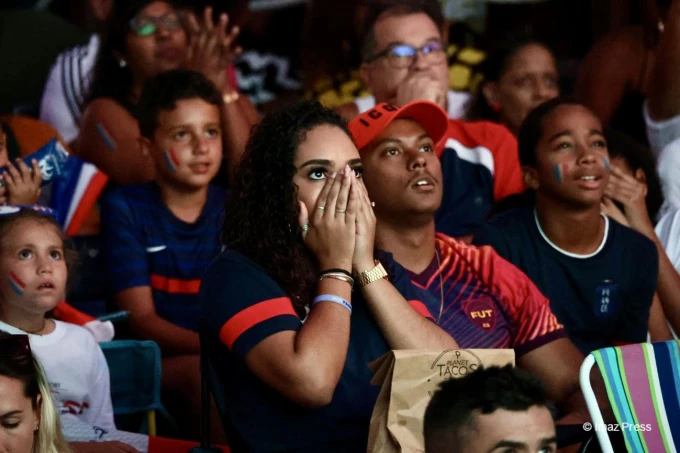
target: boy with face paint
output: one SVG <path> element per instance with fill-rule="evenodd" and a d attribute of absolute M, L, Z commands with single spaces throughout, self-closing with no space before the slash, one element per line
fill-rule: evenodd
<path fill-rule="evenodd" d="M 500 214 L 485 225 L 475 237 L 474 243 L 492 246 L 502 256 L 525 272 L 548 298 L 553 312 L 564 326 L 569 337 L 584 355 L 596 349 L 620 344 L 644 342 L 649 328 L 653 340 L 666 340 L 670 334 L 663 321 L 663 314 L 657 301 L 653 305 L 658 275 L 658 258 L 655 246 L 648 238 L 602 214 L 600 205 L 611 170 L 607 146 L 599 119 L 586 107 L 569 100 L 555 99 L 543 104 L 530 113 L 519 131 L 520 157 L 526 185 L 536 192 L 535 206 L 517 209 Z"/>
<path fill-rule="evenodd" d="M 111 291 L 119 308 L 130 312 L 130 326 L 139 337 L 156 341 L 163 351 L 163 383 L 166 388 L 186 394 L 197 423 L 200 398 L 198 318 L 198 296 L 200 280 L 208 266 L 220 250 L 219 233 L 226 194 L 222 188 L 210 184 L 220 168 L 223 142 L 221 120 L 222 96 L 212 83 L 199 73 L 175 69 L 157 76 L 146 83 L 138 108 L 138 119 L 141 131 L 140 146 L 143 153 L 151 156 L 155 166 L 155 181 L 136 186 L 123 186 L 109 192 L 103 201 L 101 211 L 104 258 L 110 274 Z"/>

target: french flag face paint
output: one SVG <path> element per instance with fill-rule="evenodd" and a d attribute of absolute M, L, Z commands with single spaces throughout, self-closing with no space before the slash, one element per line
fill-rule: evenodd
<path fill-rule="evenodd" d="M 568 169 L 568 165 L 566 164 L 559 164 L 554 166 L 554 172 L 556 181 L 560 184 L 563 182 L 565 173 L 566 173 Z"/>
<path fill-rule="evenodd" d="M 21 296 L 23 293 L 26 287 L 26 285 L 14 272 L 10 272 L 9 277 L 9 279 L 10 285 L 17 295 Z"/>
<path fill-rule="evenodd" d="M 611 172 L 611 168 L 610 163 L 607 157 L 603 157 L 603 161 L 605 168 L 607 172 Z"/>
<path fill-rule="evenodd" d="M 164 153 L 166 164 L 171 172 L 174 173 L 176 172 L 178 167 L 179 167 L 179 162 L 172 148 L 168 149 Z"/>

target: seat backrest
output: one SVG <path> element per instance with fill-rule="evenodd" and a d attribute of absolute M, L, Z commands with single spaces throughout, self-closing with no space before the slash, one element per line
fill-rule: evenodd
<path fill-rule="evenodd" d="M 592 354 L 602 374 L 611 406 L 625 440 L 628 451 L 653 453 L 674 452 L 680 445 L 680 341 L 668 341 L 667 342 L 634 344 L 621 347 L 612 347 L 594 351 Z"/>
<path fill-rule="evenodd" d="M 215 362 L 217 360 L 219 348 L 218 340 L 205 333 L 200 333 L 201 353 L 201 371 L 207 381 L 209 390 L 215 402 L 222 425 L 229 445 L 232 452 L 247 451 L 246 445 L 243 439 L 238 432 L 232 422 L 226 404 L 226 392 Z"/>
<path fill-rule="evenodd" d="M 153 341 L 118 340 L 110 342 L 100 343 L 108 364 L 111 383 L 111 392 L 114 414 L 118 415 L 131 414 L 155 410 L 162 410 L 161 399 L 161 354 L 159 346 Z"/>

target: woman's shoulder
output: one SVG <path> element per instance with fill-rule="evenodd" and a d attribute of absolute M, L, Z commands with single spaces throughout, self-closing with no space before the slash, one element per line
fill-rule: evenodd
<path fill-rule="evenodd" d="M 113 115 L 117 118 L 125 118 L 136 121 L 130 112 L 119 102 L 112 98 L 96 98 L 88 103 L 83 114 L 83 122 L 88 118 L 108 118 Z"/>
<path fill-rule="evenodd" d="M 209 267 L 203 279 L 204 282 L 209 281 L 224 283 L 234 281 L 244 285 L 248 282 L 254 282 L 273 281 L 268 275 L 264 269 L 245 255 L 233 249 L 227 247 L 223 247 L 222 251 Z"/>

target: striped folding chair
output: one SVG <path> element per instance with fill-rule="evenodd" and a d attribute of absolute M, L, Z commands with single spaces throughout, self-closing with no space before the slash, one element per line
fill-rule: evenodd
<path fill-rule="evenodd" d="M 590 370 L 596 362 L 603 377 L 609 401 L 624 438 L 628 453 L 652 453 L 675 452 L 680 448 L 680 341 L 666 341 L 668 342 L 634 344 L 621 347 L 612 347 L 596 350 L 587 356 L 580 369 L 580 383 L 594 426 L 604 427 L 604 421 L 590 382 Z M 597 429 L 596 434 L 603 453 L 615 453 L 606 429 Z"/>

